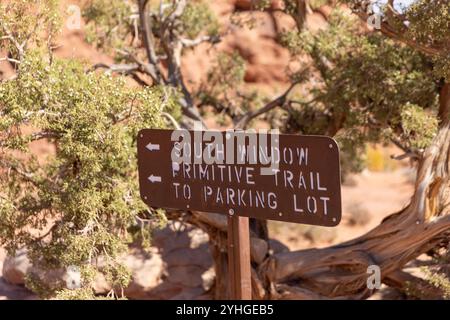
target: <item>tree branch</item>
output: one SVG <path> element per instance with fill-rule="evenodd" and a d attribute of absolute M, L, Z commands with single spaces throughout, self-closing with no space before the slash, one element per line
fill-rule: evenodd
<path fill-rule="evenodd" d="M 412 152 L 408 152 L 398 156 L 391 155 L 391 159 L 398 160 L 403 160 L 409 158 L 410 158 L 414 160 L 418 160 L 420 159 L 417 153 Z"/>
<path fill-rule="evenodd" d="M 401 42 L 424 53 L 429 55 L 442 56 L 444 53 L 444 47 L 439 45 L 440 46 L 429 46 L 421 44 L 411 39 L 405 37 L 398 33 L 390 24 L 385 21 L 381 21 L 379 32 L 380 31 L 385 35 L 393 39 Z M 363 0 L 353 5 L 353 12 L 364 21 L 368 21 L 369 17 Z M 397 12 L 392 8 L 389 12 L 393 15 Z M 396 19 L 397 18 L 403 19 L 401 15 L 396 15 Z M 405 31 L 408 29 L 405 25 Z M 388 7 L 389 10 L 389 4 Z"/>
<path fill-rule="evenodd" d="M 172 23 L 178 18 L 182 15 L 186 7 L 187 3 L 187 1 L 185 0 L 174 0 L 174 9 L 165 20 L 163 24 L 164 28 L 162 29 L 164 30 Z"/>
<path fill-rule="evenodd" d="M 35 175 L 32 173 L 26 172 L 19 168 L 18 165 L 16 165 L 12 163 L 0 159 L 0 167 L 10 170 L 14 171 L 16 173 L 20 176 L 24 178 L 24 180 L 29 182 L 37 186 L 39 185 L 35 179 Z"/>
<path fill-rule="evenodd" d="M 6 25 L 1 24 L 1 25 L 3 32 L 7 35 L 2 37 L 2 40 L 8 40 L 16 47 L 19 56 L 17 60 L 22 60 L 24 55 L 24 47 L 26 43 L 24 43 L 20 44 L 14 36 L 13 36 L 11 31 L 4 26 Z"/>
<path fill-rule="evenodd" d="M 182 39 L 180 40 L 184 48 L 191 48 L 196 46 L 202 43 L 207 42 L 214 44 L 219 43 L 221 39 L 220 38 L 219 36 L 201 36 L 195 39 Z"/>
<path fill-rule="evenodd" d="M 161 22 L 161 26 L 159 32 L 159 37 L 161 46 L 167 56 L 168 74 L 167 83 L 176 88 L 180 89 L 183 95 L 179 102 L 182 107 L 183 114 L 192 120 L 201 122 L 202 126 L 206 128 L 206 126 L 196 107 L 194 106 L 192 96 L 184 82 L 180 67 L 181 63 L 181 55 L 183 47 L 181 40 L 174 30 L 169 29 L 175 25 L 175 20 L 179 18 L 183 13 L 186 7 L 186 0 L 175 0 L 173 3 L 174 8 L 170 14 Z"/>
<path fill-rule="evenodd" d="M 139 84 L 143 86 L 149 86 L 149 83 L 148 83 L 140 77 L 138 76 L 137 71 L 139 71 L 143 72 L 144 70 L 141 65 L 137 64 L 115 64 L 109 65 L 102 63 L 98 63 L 88 70 L 88 72 L 91 72 L 97 69 L 106 69 L 109 71 L 114 72 L 128 76 L 130 76 Z"/>
<path fill-rule="evenodd" d="M 7 57 L 3 57 L 5 58 L 0 58 L 0 62 L 5 61 L 9 62 L 13 64 L 20 64 L 21 62 L 19 60 Z"/>
<path fill-rule="evenodd" d="M 37 132 L 32 134 L 31 137 L 31 141 L 35 141 L 43 139 L 47 139 L 56 138 L 58 137 L 58 134 L 54 132 L 42 131 L 41 132 Z"/>
<path fill-rule="evenodd" d="M 180 129 L 180 125 L 178 123 L 174 118 L 173 116 L 166 112 L 162 112 L 162 115 L 172 124 L 175 129 Z"/>
<path fill-rule="evenodd" d="M 404 154 L 396 157 L 392 157 L 393 159 L 400 160 L 404 159 L 409 157 L 410 158 L 417 160 L 421 159 L 421 155 L 415 151 L 409 148 L 404 145 L 397 139 L 393 137 L 393 138 L 390 139 L 392 143 L 404 152 Z"/>
<path fill-rule="evenodd" d="M 114 64 L 110 65 L 103 63 L 97 63 L 99 64 L 95 64 L 92 68 L 87 71 L 89 72 L 98 69 L 106 69 L 112 71 L 110 72 L 115 72 L 123 74 L 129 74 L 131 73 L 139 70 L 139 65 L 137 64 Z"/>
<path fill-rule="evenodd" d="M 250 121 L 254 118 L 267 112 L 277 107 L 284 105 L 287 101 L 287 97 L 289 94 L 299 82 L 293 82 L 290 86 L 283 94 L 265 105 L 265 106 L 259 109 L 248 112 L 239 118 L 235 123 L 235 129 L 245 129 Z"/>
<path fill-rule="evenodd" d="M 438 114 L 438 118 L 440 122 L 441 125 L 445 123 L 450 120 L 450 84 L 445 82 L 440 91 L 439 98 L 439 105 L 440 103 Z"/>
<path fill-rule="evenodd" d="M 139 8 L 139 13 L 141 34 L 143 35 L 143 41 L 147 56 L 150 63 L 154 67 L 154 72 L 151 72 L 154 79 L 158 84 L 162 84 L 166 82 L 159 67 L 159 60 L 156 54 L 154 47 L 154 43 L 152 31 L 151 26 L 148 15 L 146 13 L 146 7 L 149 0 L 139 0 L 138 6 Z"/>
<path fill-rule="evenodd" d="M 305 26 L 308 8 L 308 4 L 307 4 L 306 0 L 297 0 L 296 5 L 296 13 L 294 17 L 293 17 L 295 21 L 299 32 L 303 31 L 303 30 Z"/>

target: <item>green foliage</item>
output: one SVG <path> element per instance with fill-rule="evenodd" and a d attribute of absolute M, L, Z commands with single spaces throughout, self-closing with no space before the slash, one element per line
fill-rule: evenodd
<path fill-rule="evenodd" d="M 103 0 L 86 0 L 83 5 L 83 17 L 86 21 L 86 40 L 100 48 L 107 53 L 115 56 L 117 60 L 122 60 L 122 54 L 117 55 L 117 50 L 126 50 L 140 54 L 140 48 L 137 44 L 141 36 L 140 32 L 139 15 L 136 1 L 131 1 L 117 0 L 113 1 Z M 179 20 L 170 27 L 171 31 L 190 39 L 193 39 L 202 34 L 204 35 L 217 36 L 219 32 L 219 24 L 216 17 L 209 7 L 206 1 L 200 0 L 193 0 L 188 2 Z M 156 39 L 155 44 L 155 50 L 163 53 L 163 49 L 159 40 L 162 23 L 161 19 L 166 19 L 173 9 L 173 1 L 163 1 L 161 15 L 159 4 L 154 2 L 150 1 L 147 13 L 150 17 L 151 24 L 154 31 L 153 37 Z"/>
<path fill-rule="evenodd" d="M 429 145 L 434 137 L 438 127 L 438 123 L 436 118 L 426 113 L 423 109 L 416 105 L 408 104 L 402 108 L 401 116 L 401 120 L 398 125 L 402 126 L 404 137 L 411 149 L 423 149 Z"/>
<path fill-rule="evenodd" d="M 344 152 L 344 159 L 348 158 L 353 163 L 346 163 L 352 168 L 359 168 L 363 147 L 366 142 L 388 141 L 392 139 L 399 139 L 413 149 L 425 148 L 430 142 L 437 130 L 436 110 L 438 105 L 436 80 L 428 66 L 429 60 L 409 47 L 400 47 L 395 43 L 378 34 L 360 34 L 357 21 L 337 11 L 330 18 L 328 29 L 314 33 L 307 31 L 302 33 L 288 32 L 282 35 L 281 41 L 294 55 L 307 54 L 311 57 L 312 72 L 319 83 L 310 90 L 303 99 L 293 107 L 290 124 L 294 130 L 299 130 L 303 133 L 336 135 Z"/>
<path fill-rule="evenodd" d="M 434 250 L 433 261 L 436 267 L 424 267 L 423 271 L 428 282 L 435 287 L 441 290 L 444 299 L 450 300 L 450 271 L 449 267 L 450 263 L 450 250 L 448 246 L 446 248 L 442 248 L 439 250 Z"/>
<path fill-rule="evenodd" d="M 391 28 L 409 43 L 413 43 L 415 47 L 420 48 L 433 55 L 434 72 L 438 78 L 443 77 L 449 80 L 450 50 L 448 44 L 450 41 L 450 33 L 447 31 L 450 30 L 450 2 L 446 0 L 417 0 L 402 10 L 404 11 L 392 13 L 387 6 L 382 7 L 383 15 L 383 19 L 389 24 Z M 353 8 L 360 9 L 362 1 L 358 0 L 343 0 Z"/>
<path fill-rule="evenodd" d="M 447 300 L 450 300 L 450 280 L 448 276 L 443 273 L 439 272 L 434 272 L 428 269 L 423 269 L 425 273 L 427 279 L 430 284 L 439 289 L 442 290 L 443 294 L 443 298 Z"/>
<path fill-rule="evenodd" d="M 450 79 L 450 53 L 449 56 L 445 58 L 442 58 L 438 57 L 434 58 L 435 73 L 437 77 L 441 77 L 446 79 Z"/>
<path fill-rule="evenodd" d="M 117 0 L 113 1 L 107 0 L 87 0 L 83 5 L 83 10 L 82 15 L 86 22 L 86 40 L 109 53 L 114 53 L 114 49 L 122 49 L 129 45 L 129 34 L 137 27 L 138 21 L 136 14 L 133 15 L 133 8 L 130 1 Z"/>
<path fill-rule="evenodd" d="M 181 26 L 180 31 L 186 34 L 189 38 L 194 39 L 204 31 L 207 35 L 214 36 L 218 35 L 219 29 L 219 24 L 217 19 L 207 3 L 201 0 L 189 1 L 181 18 Z"/>
<path fill-rule="evenodd" d="M 82 288 L 78 289 L 72 290 L 67 289 L 63 289 L 59 291 L 57 291 L 54 300 L 112 300 L 113 298 L 101 296 L 96 296 L 93 291 L 92 289 L 86 288 Z"/>
<path fill-rule="evenodd" d="M 245 60 L 237 53 L 228 54 L 226 53 L 219 53 L 207 75 L 207 81 L 204 82 L 196 94 L 200 104 L 203 105 L 218 105 L 227 106 L 232 109 L 232 114 L 236 113 L 238 108 L 241 107 L 238 102 L 235 89 L 242 85 L 244 81 L 245 69 Z"/>
<path fill-rule="evenodd" d="M 147 210 L 139 197 L 136 175 L 136 136 L 139 129 L 164 126 L 160 116 L 163 96 L 162 90 L 128 88 L 123 78 L 86 72 L 82 65 L 75 61 L 55 60 L 51 65 L 39 51 L 28 52 L 21 64 L 17 78 L 0 84 L 0 171 L 0 243 L 11 252 L 21 246 L 26 246 L 30 249 L 29 255 L 33 262 L 45 268 L 55 269 L 70 266 L 84 266 L 94 261 L 97 256 L 107 256 L 107 266 L 101 269 L 111 282 L 123 287 L 127 285 L 130 276 L 116 258 L 127 248 L 125 241 L 128 228 L 135 223 L 135 218 L 139 213 Z M 30 143 L 41 138 L 47 138 L 55 144 L 56 152 L 42 163 L 28 150 Z M 17 150 L 27 154 L 24 160 L 17 156 Z M 175 109 L 173 102 L 167 100 L 165 105 Z M 25 127 L 33 128 L 32 133 L 25 133 Z"/>
<path fill-rule="evenodd" d="M 31 273 L 26 274 L 24 279 L 26 288 L 27 288 L 36 294 L 40 297 L 44 299 L 48 299 L 52 297 L 55 293 L 55 288 L 61 291 L 64 286 L 63 281 L 59 280 L 52 283 L 47 283 L 41 279 L 38 275 Z"/>
<path fill-rule="evenodd" d="M 321 6 L 328 5 L 330 1 L 330 0 L 310 0 L 309 3 L 309 4 L 313 9 L 323 7 Z"/>
<path fill-rule="evenodd" d="M 61 24 L 61 20 L 58 14 L 58 8 L 59 0 L 20 0 L 8 1 L 9 0 L 0 2 L 0 48 L 9 52 L 13 58 L 19 58 L 20 53 L 17 45 L 4 37 L 14 36 L 14 41 L 21 45 L 26 43 L 25 47 L 34 45 L 39 46 L 43 44 L 43 39 L 53 38 L 58 31 Z M 44 37 L 35 37 L 34 34 L 40 34 Z"/>
<path fill-rule="evenodd" d="M 208 92 L 210 96 L 218 96 L 225 92 L 232 87 L 235 87 L 243 84 L 245 72 L 245 61 L 237 52 L 230 55 L 225 53 L 219 53 L 213 66 L 207 75 L 207 80 L 205 84 L 208 86 Z"/>
<path fill-rule="evenodd" d="M 250 3 L 252 4 L 252 9 L 255 10 L 260 10 L 262 11 L 271 7 L 272 1 L 270 0 L 254 0 Z"/>
<path fill-rule="evenodd" d="M 404 13 L 406 22 L 408 21 L 407 29 L 395 16 L 387 15 L 387 19 L 400 30 L 405 38 L 413 41 L 424 47 L 433 48 L 438 51 L 433 58 L 434 66 L 434 71 L 437 77 L 442 77 L 450 80 L 450 73 L 449 69 L 450 61 L 450 49 L 448 45 L 450 41 L 450 2 L 445 0 L 420 0 L 413 3 Z"/>
<path fill-rule="evenodd" d="M 406 12 L 406 18 L 410 23 L 408 27 L 408 37 L 417 41 L 423 44 L 427 44 L 432 45 L 448 43 L 450 36 L 448 30 L 450 30 L 450 2 L 443 0 L 420 0 L 422 1 L 417 1 L 410 6 Z"/>
<path fill-rule="evenodd" d="M 182 117 L 178 100 L 189 104 L 192 97 L 197 107 L 213 106 L 226 125 L 227 117 L 237 117 L 268 102 L 257 90 L 242 90 L 246 61 L 238 54 L 219 54 L 205 81 L 196 92 L 186 94 L 179 64 L 183 50 L 183 41 L 203 35 L 218 36 L 219 24 L 206 0 L 190 0 L 182 14 L 169 20 L 175 9 L 173 1 L 150 1 L 147 10 L 156 63 L 150 65 L 142 44 L 136 1 L 83 0 L 83 13 L 88 41 L 120 61 L 138 65 L 137 74 L 155 78 L 145 67 L 161 68 L 164 75 L 149 85 L 159 82 L 163 87 L 131 88 L 124 78 L 87 71 L 81 62 L 53 59 L 47 51 L 60 25 L 57 0 L 17 0 L 0 3 L 0 47 L 17 60 L 17 77 L 0 83 L 0 244 L 13 253 L 18 247 L 27 246 L 33 263 L 45 270 L 62 270 L 71 266 L 79 267 L 82 277 L 82 288 L 67 291 L 63 282 L 46 283 L 36 274 L 28 274 L 25 285 L 44 297 L 64 299 L 96 299 L 91 285 L 99 271 L 118 290 L 129 285 L 130 273 L 118 260 L 130 241 L 138 241 L 146 247 L 150 245 L 152 230 L 166 222 L 163 210 L 149 210 L 139 198 L 136 159 L 136 135 L 139 129 L 165 126 L 161 116 L 166 112 L 179 121 Z M 395 139 L 414 151 L 428 147 L 437 130 L 438 80 L 449 76 L 450 65 L 449 40 L 449 2 L 444 0 L 419 0 L 405 12 L 408 28 L 392 15 L 384 17 L 407 39 L 427 48 L 438 48 L 440 53 L 430 59 L 409 46 L 402 46 L 378 33 L 363 33 L 360 22 L 338 11 L 331 15 L 327 28 L 316 32 L 292 30 L 279 34 L 278 41 L 289 50 L 294 61 L 301 56 L 307 68 L 289 75 L 292 82 L 302 82 L 302 90 L 290 92 L 290 101 L 269 115 L 272 125 L 286 132 L 335 136 L 340 142 L 345 172 L 363 168 L 365 145 Z M 45 159 L 33 153 L 30 147 L 43 138 L 53 145 L 54 151 Z M 299 1 L 284 0 L 284 12 L 297 18 Z M 254 10 L 266 10 L 271 4 L 269 0 L 254 1 Z M 446 289 L 447 282 L 433 275 L 432 283 Z M 326 0 L 309 1 L 312 8 L 320 7 Z M 100 266 L 95 263 L 98 258 L 104 261 Z M 352 5 L 357 0 L 345 0 Z M 316 231 L 309 236 L 315 239 Z"/>
<path fill-rule="evenodd" d="M 226 126 L 229 125 L 232 119 L 239 116 L 248 111 L 267 102 L 267 99 L 259 90 L 250 88 L 243 89 L 244 79 L 246 68 L 245 61 L 238 52 L 230 53 L 219 53 L 215 59 L 212 66 L 207 74 L 207 79 L 194 94 L 200 106 L 214 106 L 216 120 L 218 124 Z"/>
<path fill-rule="evenodd" d="M 431 252 L 432 258 L 429 264 L 420 268 L 421 273 L 424 275 L 424 279 L 432 288 L 431 292 L 434 293 L 432 298 L 436 300 L 436 293 L 441 296 L 441 299 L 450 300 L 450 271 L 449 267 L 450 257 L 450 253 L 449 249 L 444 247 L 445 248 L 435 249 Z M 423 290 L 414 283 L 408 282 L 405 289 L 408 296 L 421 299 L 430 299 L 428 290 Z"/>

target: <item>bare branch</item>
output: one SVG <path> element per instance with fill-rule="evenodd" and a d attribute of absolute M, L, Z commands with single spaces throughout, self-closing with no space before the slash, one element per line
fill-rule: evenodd
<path fill-rule="evenodd" d="M 186 6 L 186 0 L 179 0 L 174 3 L 175 8 L 172 12 L 162 23 L 159 36 L 161 45 L 167 57 L 168 73 L 168 84 L 181 90 L 183 96 L 179 102 L 182 107 L 183 114 L 192 120 L 201 122 L 204 128 L 207 128 L 205 124 L 193 102 L 192 96 L 185 83 L 181 71 L 181 57 L 183 46 L 181 40 L 174 32 L 168 32 L 170 27 L 174 25 L 175 20 L 181 16 Z"/>
<path fill-rule="evenodd" d="M 297 0 L 296 7 L 296 13 L 293 17 L 296 23 L 298 31 L 302 31 L 304 29 L 306 21 L 307 11 L 308 5 L 306 1 L 307 0 Z"/>
<path fill-rule="evenodd" d="M 7 57 L 3 57 L 5 58 L 0 58 L 0 62 L 5 61 L 15 64 L 20 64 L 21 62 L 19 60 Z"/>
<path fill-rule="evenodd" d="M 11 170 L 15 172 L 20 176 L 21 176 L 27 181 L 32 183 L 33 184 L 37 185 L 37 183 L 35 180 L 35 175 L 32 173 L 26 172 L 21 169 L 16 165 L 12 163 L 5 161 L 7 160 L 1 160 L 0 158 L 0 167 L 2 167 L 6 169 Z"/>
<path fill-rule="evenodd" d="M 152 77 L 159 84 L 165 83 L 164 77 L 159 67 L 159 60 L 156 54 L 154 46 L 154 41 L 150 22 L 148 14 L 146 12 L 146 7 L 149 0 L 139 0 L 139 11 L 140 25 L 141 33 L 143 37 L 144 46 L 147 54 L 148 59 L 154 70 Z"/>
<path fill-rule="evenodd" d="M 25 44 L 20 44 L 17 40 L 13 35 L 11 31 L 4 26 L 6 25 L 1 25 L 3 32 L 7 35 L 2 37 L 2 40 L 9 40 L 14 46 L 17 50 L 19 57 L 18 55 L 18 60 L 22 60 L 24 55 L 24 48 Z"/>
<path fill-rule="evenodd" d="M 160 84 L 158 80 L 157 73 L 158 72 L 154 65 L 145 63 L 131 53 L 125 50 L 118 50 L 118 52 L 122 54 L 131 61 L 139 66 L 139 71 L 148 75 L 152 78 L 155 83 Z M 164 82 L 165 83 L 165 79 L 162 79 Z"/>
<path fill-rule="evenodd" d="M 185 0 L 174 0 L 175 4 L 174 5 L 174 9 L 168 16 L 165 20 L 163 24 L 163 30 L 164 30 L 172 23 L 178 18 L 182 15 L 186 7 L 187 3 L 187 1 Z"/>
<path fill-rule="evenodd" d="M 440 56 L 444 54 L 444 47 L 440 45 L 429 45 L 429 46 L 421 44 L 411 39 L 409 39 L 403 36 L 397 31 L 386 21 L 382 21 L 380 27 L 380 31 L 385 35 L 393 39 L 401 42 L 426 54 Z M 369 14 L 368 14 L 363 1 L 360 1 L 360 3 L 355 4 L 353 8 L 353 12 L 360 17 L 363 21 L 367 21 L 369 18 Z M 390 8 L 388 3 L 388 14 L 393 15 L 400 19 L 404 20 L 402 16 L 397 14 L 394 8 Z M 407 28 L 405 24 L 405 31 L 407 31 Z"/>
<path fill-rule="evenodd" d="M 413 159 L 414 160 L 419 160 L 420 158 L 417 153 L 412 152 L 408 152 L 401 155 L 396 156 L 392 155 L 391 154 L 391 159 L 398 160 L 403 160 L 409 158 Z"/>
<path fill-rule="evenodd" d="M 40 132 L 34 133 L 31 135 L 31 141 L 35 141 L 43 139 L 47 139 L 56 138 L 58 137 L 58 134 L 54 132 L 51 132 L 44 131 Z"/>
<path fill-rule="evenodd" d="M 201 36 L 195 39 L 182 39 L 180 40 L 183 46 L 183 47 L 187 48 L 194 47 L 202 43 L 208 42 L 212 44 L 214 44 L 219 43 L 221 39 L 220 38 L 219 36 Z"/>
<path fill-rule="evenodd" d="M 402 150 L 404 153 L 405 154 L 397 157 L 391 157 L 394 159 L 398 158 L 400 160 L 408 157 L 414 159 L 418 160 L 421 159 L 421 155 L 416 151 L 408 147 L 403 144 L 397 139 L 393 137 L 393 138 L 390 139 L 392 143 Z"/>
<path fill-rule="evenodd" d="M 166 112 L 162 112 L 162 115 L 172 124 L 175 129 L 180 129 L 180 125 L 178 123 L 174 118 L 173 116 Z"/>
<path fill-rule="evenodd" d="M 248 124 L 252 119 L 269 111 L 277 107 L 282 106 L 286 103 L 287 97 L 289 94 L 299 82 L 293 82 L 290 86 L 283 94 L 270 102 L 263 107 L 257 110 L 251 111 L 248 112 L 238 119 L 235 123 L 235 129 L 245 129 Z"/>
<path fill-rule="evenodd" d="M 136 71 L 138 71 L 140 67 L 136 64 L 117 64 L 109 65 L 102 63 L 98 63 L 88 70 L 88 72 L 91 72 L 98 69 L 105 69 L 110 72 L 115 72 L 124 75 L 131 76 L 135 81 L 141 85 L 146 86 L 149 84 L 146 82 L 137 75 Z"/>
<path fill-rule="evenodd" d="M 115 72 L 124 75 L 130 76 L 139 84 L 143 86 L 149 86 L 149 83 L 148 83 L 140 77 L 139 77 L 137 73 L 138 71 L 143 72 L 148 74 L 142 66 L 143 65 L 137 64 L 115 64 L 109 65 L 102 63 L 98 63 L 88 70 L 88 72 L 91 72 L 97 69 L 105 69 L 111 72 Z"/>
<path fill-rule="evenodd" d="M 137 64 L 114 64 L 110 65 L 102 63 L 98 63 L 93 66 L 88 72 L 91 71 L 98 69 L 106 69 L 112 71 L 110 72 L 115 72 L 123 74 L 129 74 L 131 73 L 139 70 L 139 65 Z"/>

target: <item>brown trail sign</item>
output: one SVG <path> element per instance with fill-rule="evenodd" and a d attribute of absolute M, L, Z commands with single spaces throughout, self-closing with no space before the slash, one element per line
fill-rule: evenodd
<path fill-rule="evenodd" d="M 229 218 L 228 239 L 232 298 L 251 299 L 248 217 L 324 226 L 335 226 L 339 224 L 341 216 L 339 149 L 335 141 L 329 137 L 289 135 L 243 131 L 200 131 L 145 129 L 139 132 L 138 145 L 138 162 L 141 197 L 147 205 L 154 207 L 173 208 L 227 214 Z"/>

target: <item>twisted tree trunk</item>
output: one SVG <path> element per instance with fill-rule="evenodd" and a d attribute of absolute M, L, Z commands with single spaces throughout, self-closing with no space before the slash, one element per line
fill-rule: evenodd
<path fill-rule="evenodd" d="M 427 149 L 419 166 L 415 192 L 410 204 L 403 210 L 386 218 L 381 224 L 363 236 L 348 242 L 328 248 L 306 250 L 277 254 L 267 259 L 259 269 L 259 274 L 265 281 L 271 298 L 294 298 L 298 296 L 296 287 L 299 286 L 324 296 L 333 298 L 338 297 L 364 298 L 371 294 L 367 287 L 366 282 L 368 276 L 366 268 L 370 265 L 379 265 L 383 277 L 404 266 L 407 262 L 428 251 L 449 238 L 450 232 L 450 180 L 449 176 L 450 158 L 450 124 L 448 119 L 442 126 L 432 145 Z"/>
<path fill-rule="evenodd" d="M 340 298 L 363 299 L 373 294 L 367 285 L 367 267 L 374 264 L 380 267 L 382 280 L 391 273 L 400 269 L 409 261 L 449 240 L 450 235 L 450 120 L 447 116 L 442 119 L 440 128 L 431 146 L 426 149 L 418 165 L 417 177 L 414 194 L 409 205 L 399 212 L 384 219 L 381 224 L 362 236 L 350 241 L 327 248 L 302 250 L 293 252 L 276 253 L 268 256 L 260 265 L 252 261 L 253 268 L 252 281 L 254 299 L 267 298 L 271 299 Z M 215 298 L 227 298 L 226 216 L 197 213 L 192 217 L 211 235 L 213 255 L 216 263 L 216 285 Z M 441 104 L 439 113 L 448 115 L 450 104 L 449 84 L 445 84 L 441 92 Z"/>
<path fill-rule="evenodd" d="M 364 298 L 372 294 L 367 285 L 367 267 L 375 264 L 381 268 L 381 277 L 385 278 L 391 273 L 400 269 L 408 262 L 422 254 L 449 240 L 450 230 L 450 121 L 448 114 L 450 107 L 450 85 L 445 83 L 441 90 L 439 114 L 441 121 L 439 131 L 432 144 L 424 153 L 419 163 L 414 194 L 410 203 L 407 207 L 383 220 L 381 224 L 361 237 L 329 248 L 305 250 L 276 254 L 266 259 L 257 270 L 268 291 L 266 297 L 273 298 Z"/>

